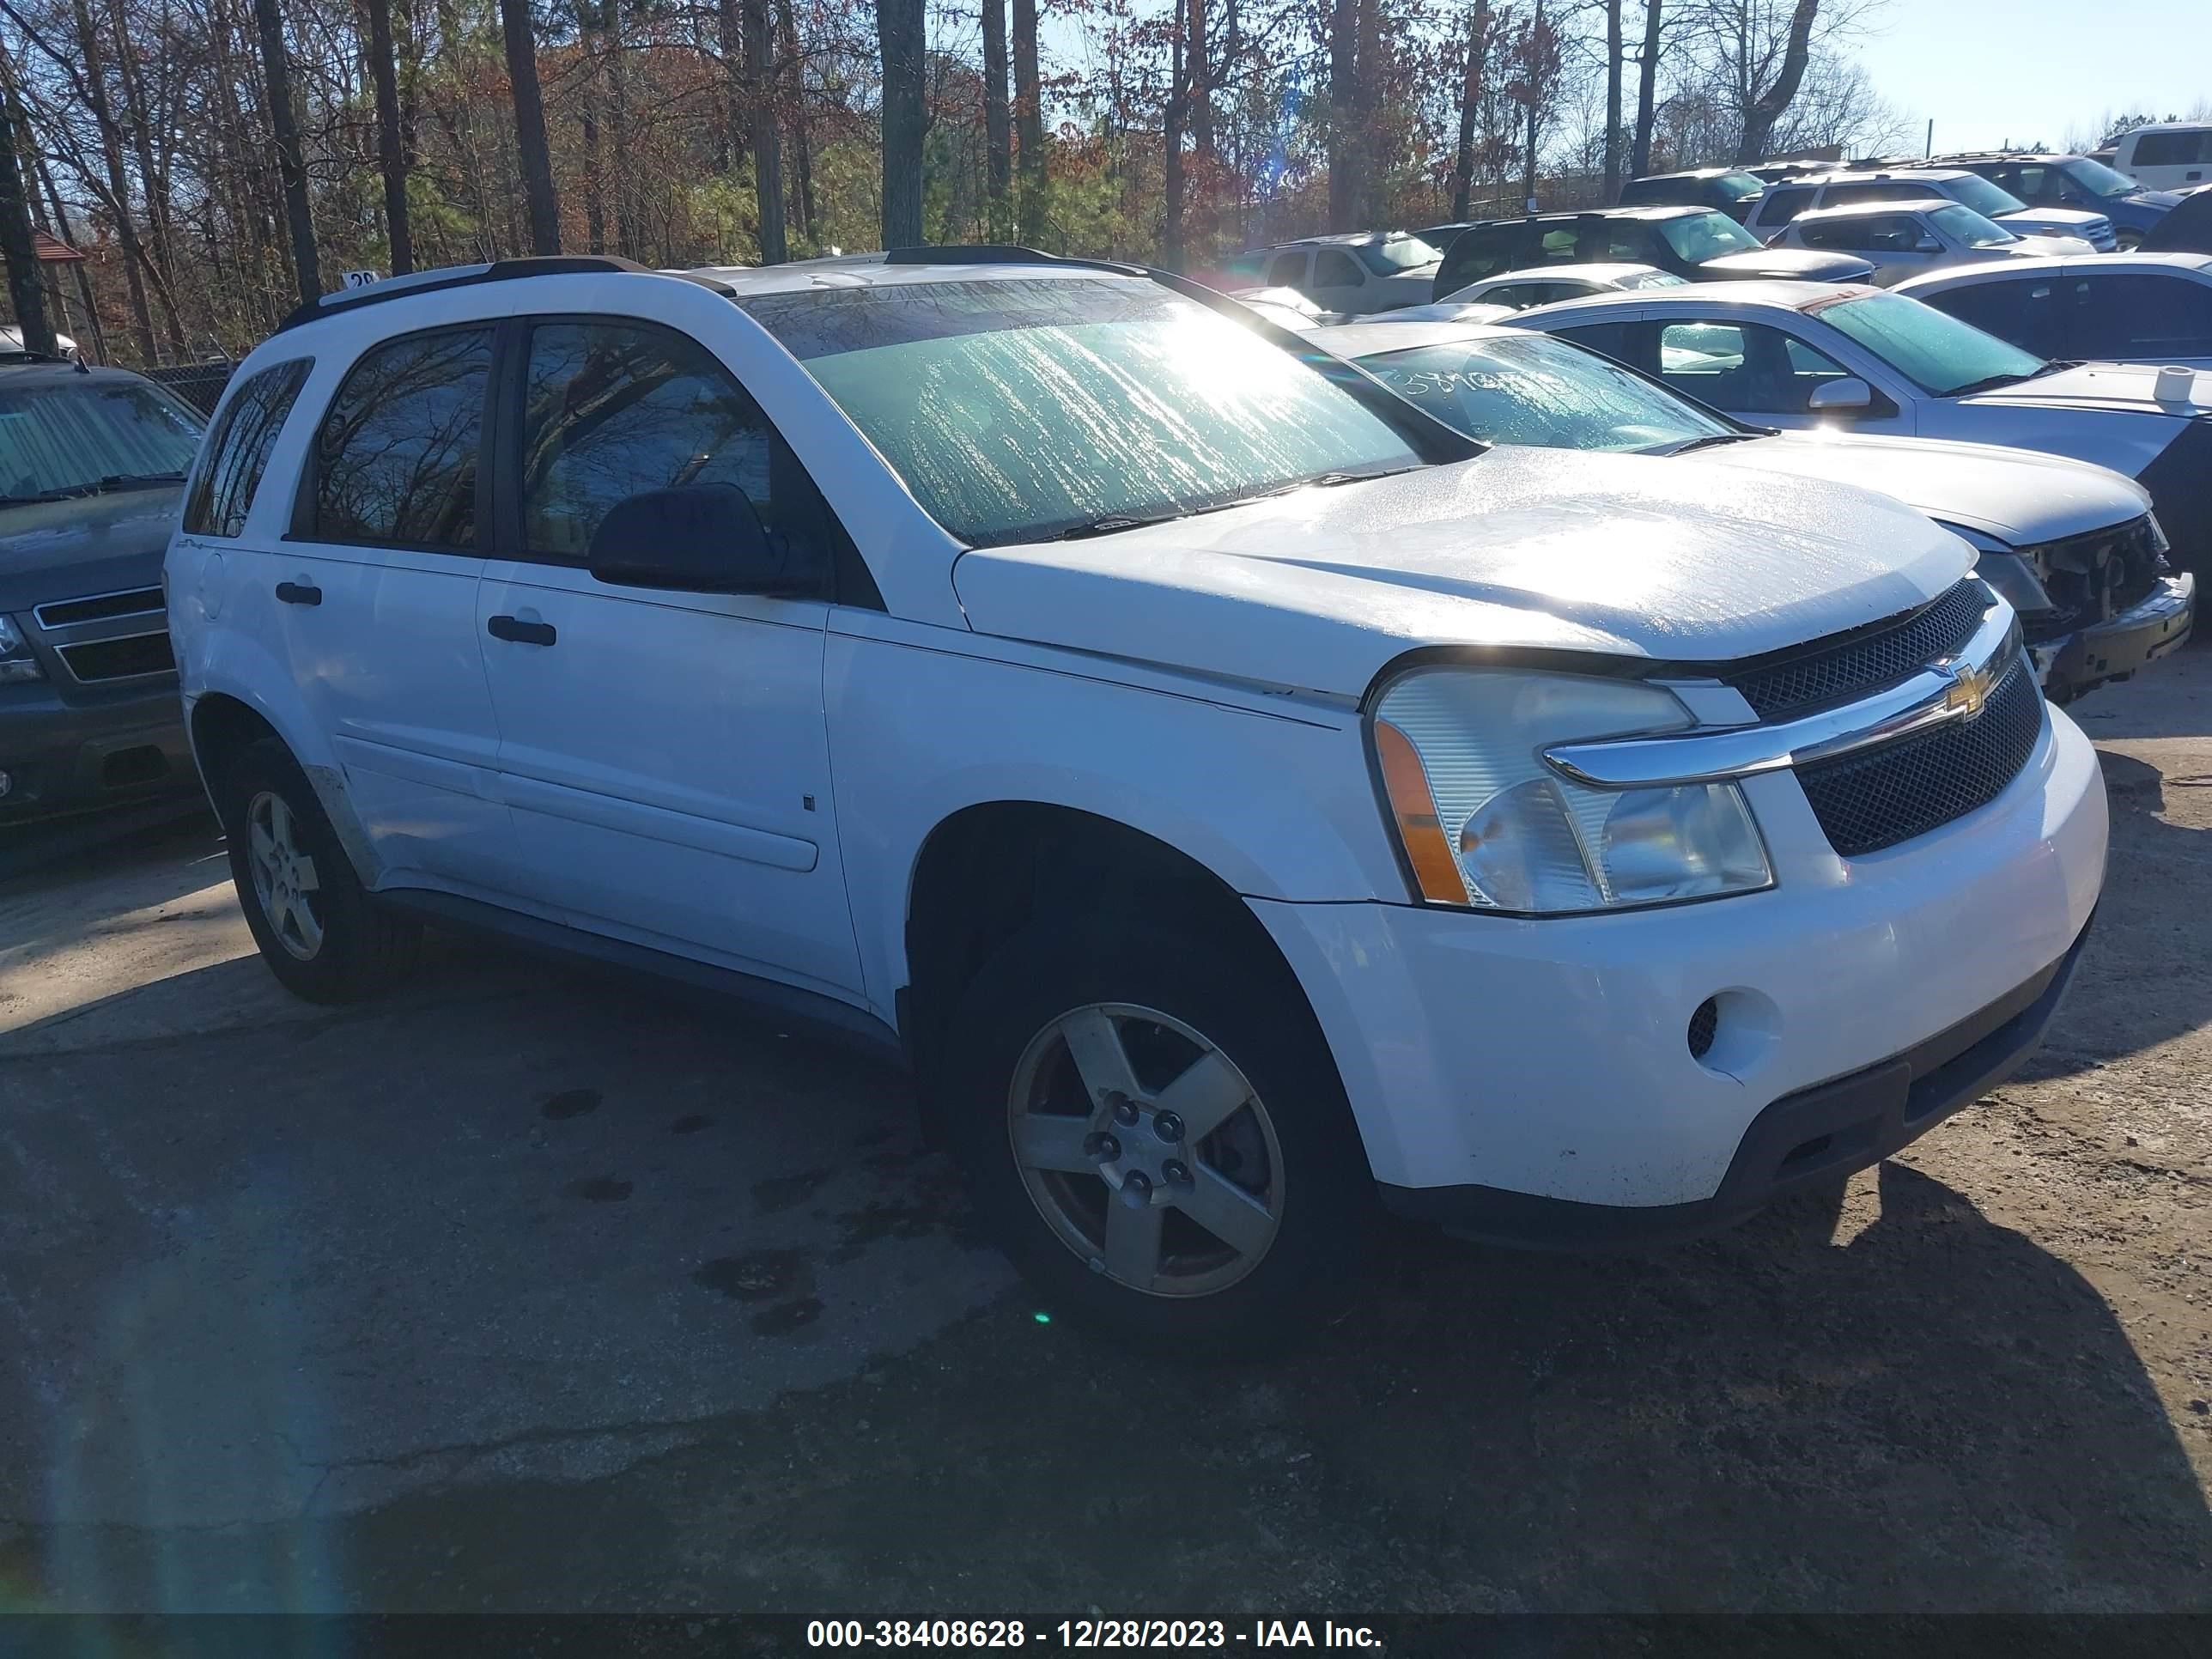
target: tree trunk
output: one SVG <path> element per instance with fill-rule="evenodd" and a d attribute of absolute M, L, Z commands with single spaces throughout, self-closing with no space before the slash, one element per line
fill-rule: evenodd
<path fill-rule="evenodd" d="M 1183 266 L 1182 218 L 1184 207 L 1185 179 L 1182 145 L 1188 81 L 1188 67 L 1182 29 L 1179 21 L 1170 39 L 1170 76 L 1164 112 L 1164 214 L 1161 237 L 1161 263 L 1167 270 L 1180 272 Z"/>
<path fill-rule="evenodd" d="M 1651 148 L 1656 108 L 1656 85 L 1660 45 L 1662 0 L 1645 0 L 1645 15 L 1643 46 L 1639 59 L 1637 114 L 1629 167 L 1631 177 L 1644 176 L 1651 169 Z"/>
<path fill-rule="evenodd" d="M 780 134 L 777 118 L 775 75 L 767 0 L 743 0 L 745 62 L 751 142 L 754 155 L 759 258 L 763 265 L 783 263 L 787 258 Z"/>
<path fill-rule="evenodd" d="M 277 0 L 253 0 L 268 93 L 268 101 L 282 178 L 287 222 L 301 305 L 313 305 L 319 300 L 322 288 L 302 152 L 289 80 L 289 67 Z"/>
<path fill-rule="evenodd" d="M 1006 241 L 1012 234 L 1011 207 L 1011 120 L 1007 82 L 1006 0 L 981 0 L 982 51 L 984 81 L 982 98 L 986 133 L 987 194 L 989 237 L 994 241 Z"/>
<path fill-rule="evenodd" d="M 921 0 L 875 0 L 884 76 L 882 152 L 882 237 L 885 249 L 920 246 L 923 240 L 922 164 L 926 124 L 924 90 L 924 10 Z M 1024 5 L 1034 0 L 1016 0 L 1014 15 L 1018 30 Z"/>
<path fill-rule="evenodd" d="M 1523 206 L 1533 212 L 1539 167 L 1540 109 L 1542 100 L 1536 72 L 1544 25 L 1542 0 L 1536 0 L 1534 22 L 1531 27 L 1526 77 L 1528 94 L 1526 102 L 1523 151 Z"/>
<path fill-rule="evenodd" d="M 58 354 L 58 344 L 46 311 L 20 162 L 18 135 L 10 99 L 0 100 L 0 259 L 4 259 L 9 288 L 22 349 L 50 356 Z"/>
<path fill-rule="evenodd" d="M 1477 0 L 1469 29 L 1455 158 L 1451 219 L 1464 222 L 1472 217 L 1471 194 L 1477 109 L 1481 94 L 1488 48 L 1489 14 L 1487 0 Z"/>
<path fill-rule="evenodd" d="M 596 20 L 596 8 L 590 0 L 580 0 L 578 9 L 580 46 L 585 58 L 580 125 L 588 252 L 597 255 L 605 252 L 605 219 L 604 204 L 604 173 L 601 152 L 599 112 L 601 46 Z"/>
<path fill-rule="evenodd" d="M 1012 52 L 1015 93 L 1014 118 L 1018 171 L 1018 240 L 1030 246 L 1042 240 L 1044 225 L 1044 183 L 1046 174 L 1037 32 L 1036 0 L 1012 0 Z"/>
<path fill-rule="evenodd" d="M 740 0 L 716 0 L 717 41 L 724 66 L 726 98 L 725 112 L 729 154 L 729 167 L 732 175 L 741 167 L 748 147 L 748 103 L 743 18 Z"/>
<path fill-rule="evenodd" d="M 810 247 L 818 247 L 821 238 L 813 185 L 811 131 L 805 100 L 805 71 L 792 0 L 779 0 L 779 37 L 781 42 L 785 100 L 792 128 L 795 181 L 800 226 Z"/>
<path fill-rule="evenodd" d="M 188 356 L 183 326 L 167 278 L 172 268 L 169 247 L 170 210 L 152 149 L 153 124 L 149 118 L 143 86 L 120 0 L 111 0 L 111 20 L 116 30 L 118 72 L 131 128 L 132 147 L 139 168 L 141 189 L 146 209 L 148 234 L 142 244 L 172 350 L 179 362 Z"/>
<path fill-rule="evenodd" d="M 1624 71 L 1623 0 L 1605 0 L 1607 37 L 1606 96 L 1607 121 L 1603 148 L 1603 200 L 1608 206 L 1617 201 L 1622 181 L 1620 177 Z"/>
<path fill-rule="evenodd" d="M 518 154 L 525 188 L 532 252 L 544 257 L 561 252 L 559 208 L 552 175 L 536 59 L 536 48 L 528 0 L 500 0 L 504 49 L 514 105 Z M 257 7 L 274 10 L 276 0 L 256 0 Z"/>
<path fill-rule="evenodd" d="M 93 339 L 94 360 L 104 364 L 110 359 L 104 326 L 90 283 L 85 262 L 76 262 L 73 269 L 80 299 Z M 36 160 L 36 171 L 46 196 L 57 235 L 65 241 L 69 240 L 69 227 L 52 173 L 42 155 Z"/>
<path fill-rule="evenodd" d="M 626 44 L 627 30 L 623 0 L 605 0 L 608 94 L 607 125 L 611 155 L 611 194 L 613 198 L 616 252 L 625 258 L 635 258 L 638 241 L 630 166 Z"/>
<path fill-rule="evenodd" d="M 414 264 L 407 197 L 407 171 L 403 147 L 396 62 L 392 25 L 391 0 L 368 0 L 370 29 L 370 51 L 378 124 L 378 148 L 386 207 L 392 276 L 412 273 Z"/>
<path fill-rule="evenodd" d="M 1775 82 L 1764 92 L 1751 99 L 1743 108 L 1743 126 L 1735 159 L 1739 166 L 1755 162 L 1765 157 L 1774 125 L 1796 96 L 1808 60 L 1810 32 L 1817 15 L 1818 0 L 1796 0 L 1782 64 Z"/>
<path fill-rule="evenodd" d="M 1328 139 L 1329 229 L 1339 232 L 1355 229 L 1360 197 L 1360 135 L 1357 132 L 1358 75 L 1357 52 L 1359 27 L 1360 0 L 1332 0 L 1329 50 L 1329 120 Z"/>
<path fill-rule="evenodd" d="M 94 115 L 100 138 L 108 185 L 107 207 L 115 218 L 117 234 L 124 252 L 127 287 L 137 343 L 144 364 L 157 364 L 160 361 L 143 274 L 143 255 L 136 218 L 131 209 L 127 176 L 123 160 L 120 137 L 106 94 L 105 72 L 100 41 L 85 0 L 73 0 L 73 19 L 78 33 L 86 100 Z"/>

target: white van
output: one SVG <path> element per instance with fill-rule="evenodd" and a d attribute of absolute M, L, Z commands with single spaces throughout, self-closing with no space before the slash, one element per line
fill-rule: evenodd
<path fill-rule="evenodd" d="M 2185 191 L 2212 181 L 2212 121 L 2150 125 L 2124 134 L 2115 143 L 2113 167 L 2148 188 Z"/>

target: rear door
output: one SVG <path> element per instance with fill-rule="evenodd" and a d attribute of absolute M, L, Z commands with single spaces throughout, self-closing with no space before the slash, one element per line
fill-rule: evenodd
<path fill-rule="evenodd" d="M 302 397 L 329 399 L 309 441 L 289 535 L 260 544 L 252 580 L 272 601 L 290 668 L 310 714 L 330 737 L 359 815 L 390 877 L 419 876 L 465 890 L 505 891 L 510 823 L 495 788 L 497 738 L 476 629 L 476 592 L 482 569 L 486 484 L 479 461 L 496 322 L 483 319 L 447 324 L 383 340 L 318 374 Z"/>
<path fill-rule="evenodd" d="M 514 817 L 517 864 L 530 896 L 593 929 L 832 994 L 860 989 L 860 969 L 834 823 L 822 680 L 829 595 L 799 599 L 641 590 L 599 583 L 584 566 L 592 533 L 611 507 L 633 494 L 686 483 L 735 484 L 751 500 L 771 539 L 813 540 L 829 550 L 842 532 L 791 449 L 720 356 L 692 335 L 635 318 L 536 315 L 510 325 L 500 410 L 501 547 L 512 556 L 488 566 L 475 617 L 498 720 L 500 785 Z"/>
<path fill-rule="evenodd" d="M 2100 272 L 2084 265 L 2064 276 L 2065 351 L 2049 355 L 2087 361 L 2137 361 L 2191 364 L 2212 362 L 2212 286 L 2182 274 Z"/>

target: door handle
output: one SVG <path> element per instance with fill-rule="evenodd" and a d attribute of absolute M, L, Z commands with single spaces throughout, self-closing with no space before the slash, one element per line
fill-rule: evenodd
<path fill-rule="evenodd" d="M 283 581 L 276 585 L 275 592 L 279 600 L 287 604 L 315 606 L 321 603 L 322 592 L 319 587 L 313 585 Z"/>
<path fill-rule="evenodd" d="M 512 616 L 504 614 L 489 617 L 486 624 L 488 633 L 493 637 L 509 641 L 550 647 L 556 642 L 556 629 L 551 624 L 540 622 L 526 622 Z"/>

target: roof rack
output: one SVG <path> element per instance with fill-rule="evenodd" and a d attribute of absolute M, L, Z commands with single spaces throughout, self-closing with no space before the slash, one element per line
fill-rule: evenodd
<path fill-rule="evenodd" d="M 696 283 L 726 297 L 734 297 L 734 289 L 714 279 L 688 273 L 658 271 L 626 258 L 606 255 L 560 255 L 517 258 L 386 280 L 356 290 L 341 290 L 296 308 L 277 326 L 277 332 L 362 307 L 403 297 L 529 277 L 562 275 L 620 273 L 670 276 Z"/>
<path fill-rule="evenodd" d="M 1059 255 L 1016 244 L 957 244 L 938 246 L 915 246 L 887 250 L 884 255 L 884 264 L 891 266 L 1010 264 L 1034 264 L 1103 270 L 1122 274 L 1149 275 L 1148 268 L 1137 264 Z"/>

